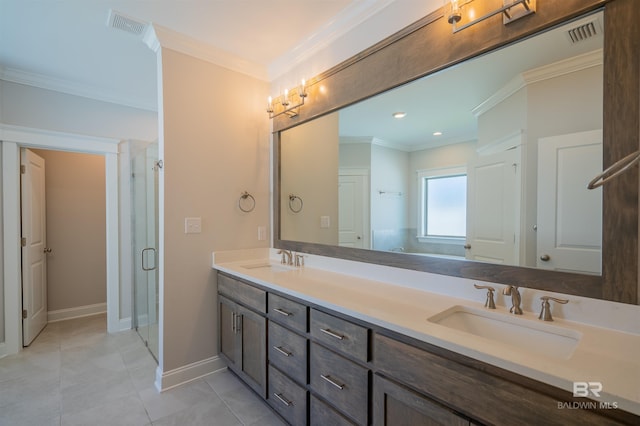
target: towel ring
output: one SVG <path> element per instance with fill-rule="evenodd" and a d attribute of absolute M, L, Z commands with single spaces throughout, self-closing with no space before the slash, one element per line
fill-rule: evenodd
<path fill-rule="evenodd" d="M 300 197 L 290 193 L 289 198 L 289 207 L 291 211 L 295 213 L 299 213 L 303 208 L 303 201 Z M 296 198 L 299 202 L 299 207 L 296 209 L 294 205 Z"/>
<path fill-rule="evenodd" d="M 253 196 L 246 191 L 244 191 L 241 195 L 238 201 L 238 207 L 241 211 L 246 212 L 252 212 L 254 209 L 256 204 L 255 199 Z M 243 207 L 242 202 L 244 200 L 248 200 L 246 199 L 250 199 L 251 201 L 250 207 L 246 208 Z"/>
<path fill-rule="evenodd" d="M 640 160 L 640 151 L 633 152 L 635 153 L 630 154 L 619 160 L 598 175 L 592 180 L 591 180 L 587 186 L 588 189 L 594 189 L 603 185 L 611 179 L 621 174 L 631 167 Z"/>

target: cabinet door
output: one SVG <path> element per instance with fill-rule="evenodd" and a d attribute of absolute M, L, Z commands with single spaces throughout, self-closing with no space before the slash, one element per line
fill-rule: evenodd
<path fill-rule="evenodd" d="M 263 317 L 238 305 L 237 311 L 240 319 L 239 325 L 241 338 L 241 370 L 249 379 L 248 384 L 263 397 L 266 397 L 266 319 Z"/>
<path fill-rule="evenodd" d="M 238 360 L 237 355 L 239 347 L 237 335 L 238 320 L 236 312 L 236 304 L 225 298 L 219 295 L 219 303 L 220 352 L 226 359 L 229 364 L 236 364 Z"/>
<path fill-rule="evenodd" d="M 423 396 L 379 376 L 375 374 L 374 379 L 373 402 L 373 426 L 410 426 L 414 425 L 429 426 L 433 425 L 454 426 L 469 426 L 470 422 L 459 416 L 433 401 Z"/>

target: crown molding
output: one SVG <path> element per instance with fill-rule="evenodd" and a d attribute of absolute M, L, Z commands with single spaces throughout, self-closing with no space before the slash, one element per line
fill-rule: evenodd
<path fill-rule="evenodd" d="M 236 55 L 157 24 L 151 23 L 148 29 L 143 36 L 143 40 L 151 50 L 157 53 L 160 48 L 167 48 L 205 61 L 264 81 L 268 81 L 268 74 L 265 66 L 248 60 L 243 59 Z"/>
<path fill-rule="evenodd" d="M 95 100 L 117 104 L 143 110 L 153 111 L 157 111 L 157 106 L 155 101 L 127 96 L 114 95 L 113 91 L 68 80 L 56 78 L 42 74 L 0 66 L 0 79 L 9 82 L 31 86 Z"/>
<path fill-rule="evenodd" d="M 303 41 L 281 56 L 275 59 L 268 67 L 268 75 L 271 81 L 275 80 L 285 74 L 290 70 L 303 63 L 307 60 L 317 55 L 319 52 L 328 47 L 339 38 L 381 11 L 396 0 L 385 0 L 383 1 L 355 1 L 350 3 L 340 14 L 337 18 L 308 37 Z"/>
<path fill-rule="evenodd" d="M 523 88 L 530 84 L 558 77 L 593 67 L 598 66 L 603 64 L 603 49 L 599 49 L 543 66 L 526 71 L 516 76 L 499 90 L 476 107 L 471 112 L 477 117 L 483 114 Z"/>

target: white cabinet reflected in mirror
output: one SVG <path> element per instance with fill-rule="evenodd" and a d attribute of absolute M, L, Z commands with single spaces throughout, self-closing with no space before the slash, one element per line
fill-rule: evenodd
<path fill-rule="evenodd" d="M 384 251 L 409 253 L 590 274 L 601 275 L 602 190 L 587 190 L 587 183 L 602 170 L 603 40 L 602 11 L 426 77 L 280 133 L 281 239 L 286 240 Z M 596 35 L 574 43 L 566 32 L 582 25 L 591 25 Z M 403 118 L 394 118 L 396 112 L 405 113 Z"/>

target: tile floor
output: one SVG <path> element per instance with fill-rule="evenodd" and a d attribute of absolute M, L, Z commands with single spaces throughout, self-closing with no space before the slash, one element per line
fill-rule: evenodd
<path fill-rule="evenodd" d="M 19 354 L 0 358 L 0 426 L 99 425 L 119 426 L 176 425 L 184 426 L 213 425 L 227 426 L 244 425 L 283 425 L 282 421 L 232 373 L 224 370 L 162 393 L 156 391 L 153 384 L 157 365 L 134 330 L 111 334 L 106 334 L 106 316 L 98 315 L 90 317 L 49 324 L 31 345 Z"/>

